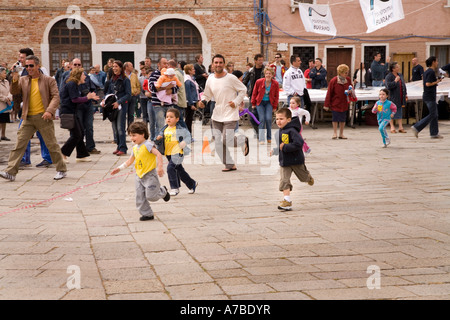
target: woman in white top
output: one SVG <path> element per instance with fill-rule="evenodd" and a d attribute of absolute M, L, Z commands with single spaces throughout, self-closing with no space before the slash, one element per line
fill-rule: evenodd
<path fill-rule="evenodd" d="M 10 139 L 5 136 L 6 127 L 6 123 L 10 123 L 11 103 L 13 98 L 10 92 L 10 88 L 8 80 L 6 78 L 6 70 L 3 66 L 0 69 L 0 120 L 1 136 L 1 140 L 10 141 Z"/>

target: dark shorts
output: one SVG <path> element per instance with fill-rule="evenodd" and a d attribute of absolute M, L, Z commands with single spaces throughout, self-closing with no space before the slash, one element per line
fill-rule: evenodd
<path fill-rule="evenodd" d="M 1 113 L 0 116 L 0 123 L 10 123 L 10 113 Z"/>
<path fill-rule="evenodd" d="M 346 122 L 346 119 L 347 113 L 345 110 L 344 112 L 332 111 L 332 122 Z"/>

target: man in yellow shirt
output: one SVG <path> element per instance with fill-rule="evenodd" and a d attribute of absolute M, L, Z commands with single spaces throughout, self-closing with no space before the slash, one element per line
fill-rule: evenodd
<path fill-rule="evenodd" d="M 55 80 L 51 77 L 41 74 L 39 70 L 39 58 L 31 55 L 26 58 L 25 68 L 28 70 L 28 76 L 24 76 L 19 78 L 18 74 L 14 74 L 11 89 L 11 94 L 22 94 L 23 99 L 22 116 L 23 122 L 18 132 L 16 145 L 10 153 L 7 167 L 4 171 L 0 172 L 0 177 L 12 181 L 14 181 L 19 169 L 20 162 L 30 139 L 37 130 L 39 130 L 52 158 L 52 162 L 56 165 L 56 169 L 57 173 L 53 179 L 58 180 L 63 179 L 66 175 L 67 169 L 62 157 L 61 151 L 56 139 L 53 121 L 56 111 L 59 107 L 60 99 L 57 85 Z"/>

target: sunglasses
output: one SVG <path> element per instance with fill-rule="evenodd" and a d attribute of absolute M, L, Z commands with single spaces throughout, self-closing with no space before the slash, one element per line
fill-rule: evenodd
<path fill-rule="evenodd" d="M 25 65 L 25 68 L 33 68 L 36 66 L 33 64 L 28 64 L 30 65 Z"/>
<path fill-rule="evenodd" d="M 81 64 L 72 64 L 75 66 L 81 66 Z"/>

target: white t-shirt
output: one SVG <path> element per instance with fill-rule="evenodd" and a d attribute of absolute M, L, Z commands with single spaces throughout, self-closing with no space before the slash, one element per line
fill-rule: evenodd
<path fill-rule="evenodd" d="M 245 85 L 235 76 L 227 73 L 224 77 L 218 78 L 214 75 L 211 75 L 207 80 L 203 96 L 203 100 L 209 101 L 214 100 L 216 103 L 211 119 L 218 122 L 235 121 L 239 120 L 239 107 L 246 95 L 247 89 Z M 233 101 L 236 107 L 232 108 L 228 103 Z"/>
<path fill-rule="evenodd" d="M 299 96 L 303 96 L 304 90 L 306 88 L 306 84 L 304 75 L 301 69 L 299 68 L 290 67 L 285 73 L 284 75 L 283 84 L 283 90 L 289 95 L 294 95 L 296 92 Z"/>
<path fill-rule="evenodd" d="M 300 123 L 302 120 L 303 115 L 305 117 L 305 121 L 309 123 L 310 121 L 310 113 L 306 110 L 302 108 L 298 107 L 297 109 L 291 109 L 289 106 L 289 110 L 291 110 L 292 116 L 293 117 L 299 117 Z"/>

